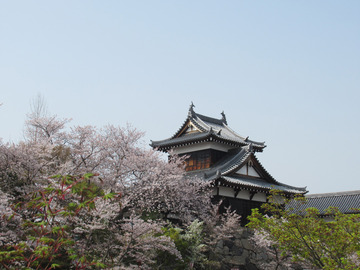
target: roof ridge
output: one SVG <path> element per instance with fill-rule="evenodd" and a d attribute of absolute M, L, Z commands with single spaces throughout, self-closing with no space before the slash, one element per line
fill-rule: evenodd
<path fill-rule="evenodd" d="M 252 143 L 257 145 L 261 145 L 265 147 L 266 147 L 265 142 L 265 141 L 262 142 L 256 141 L 249 139 L 249 136 L 245 137 L 242 136 L 235 131 L 226 124 L 224 125 L 226 129 L 230 130 L 232 132 L 237 136 L 243 140 L 248 143 Z"/>
<path fill-rule="evenodd" d="M 197 113 L 195 113 L 195 115 L 197 119 L 194 119 L 196 118 L 192 116 L 192 118 L 196 121 L 193 121 L 193 124 L 200 127 L 202 129 L 204 130 L 202 131 L 207 131 L 205 130 L 210 129 L 210 126 L 205 123 L 204 120 L 199 117 Z M 202 124 L 203 126 L 200 125 Z"/>
<path fill-rule="evenodd" d="M 307 200 L 308 199 L 321 198 L 330 198 L 344 196 L 353 196 L 360 195 L 360 190 L 356 190 L 352 191 L 346 191 L 338 192 L 322 193 L 318 193 L 306 195 Z"/>
<path fill-rule="evenodd" d="M 223 119 L 219 119 L 211 117 L 197 113 L 194 114 L 198 117 L 198 118 L 204 122 L 204 121 L 206 122 L 210 122 L 215 124 L 224 125 L 224 123 Z"/>

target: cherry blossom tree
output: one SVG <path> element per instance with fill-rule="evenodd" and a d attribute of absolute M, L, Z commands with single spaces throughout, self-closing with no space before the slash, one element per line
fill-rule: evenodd
<path fill-rule="evenodd" d="M 9 244 L 15 244 L 22 237 L 22 233 L 18 231 L 19 225 L 22 221 L 17 217 L 12 217 L 13 211 L 11 207 L 11 201 L 13 200 L 12 196 L 5 193 L 0 190 L 0 227 L 0 247 Z"/>
<path fill-rule="evenodd" d="M 94 267 L 100 268 L 125 267 L 137 266 L 141 269 L 151 269 L 158 251 L 167 252 L 181 259 L 181 255 L 169 237 L 160 234 L 163 223 L 151 220 L 144 220 L 135 216 L 119 220 L 118 213 L 121 207 L 120 200 L 122 195 L 111 192 L 107 193 L 98 186 L 101 181 L 92 174 L 87 174 L 80 178 L 68 176 L 56 176 L 48 187 L 40 189 L 30 195 L 31 199 L 18 203 L 12 214 L 7 205 L 1 205 L 7 214 L 14 217 L 22 216 L 24 210 L 32 213 L 21 219 L 20 224 L 25 230 L 20 239 L 15 239 L 14 243 L 9 243 L 8 239 L 13 236 L 2 234 L 1 240 L 5 239 L 0 251 L 0 264 L 7 269 L 15 268 L 40 269 L 52 269 L 60 267 L 68 269 L 88 269 Z M 20 232 L 19 228 L 14 232 Z"/>
<path fill-rule="evenodd" d="M 193 214 L 202 215 L 210 205 L 209 201 L 210 191 L 202 181 L 194 178 L 190 179 L 184 177 L 183 160 L 174 156 L 170 162 L 164 161 L 154 149 L 146 149 L 138 142 L 144 134 L 129 126 L 122 128 L 109 125 L 101 129 L 92 126 L 74 127 L 66 133 L 65 128 L 68 119 L 60 120 L 54 116 L 48 117 L 35 117 L 31 115 L 26 123 L 28 129 L 37 129 L 36 141 L 31 135 L 27 140 L 16 145 L 2 145 L 0 150 L 3 185 L 13 192 L 16 187 L 20 192 L 20 187 L 25 189 L 34 185 L 36 180 L 36 185 L 40 184 L 40 180 L 47 184 L 46 178 L 50 175 L 57 174 L 81 175 L 88 172 L 98 173 L 102 176 L 104 188 L 123 193 L 123 208 L 136 206 L 140 210 L 151 212 L 160 212 L 166 216 L 170 213 L 175 215 L 180 219 L 189 220 Z"/>
<path fill-rule="evenodd" d="M 158 152 L 146 148 L 139 142 L 144 134 L 129 126 L 122 128 L 109 125 L 101 129 L 89 126 L 66 129 L 67 119 L 61 120 L 54 116 L 45 116 L 37 114 L 31 114 L 26 122 L 28 132 L 25 140 L 17 144 L 0 144 L 1 209 L 4 209 L 4 218 L 11 216 L 11 211 L 15 214 L 10 222 L 20 219 L 20 224 L 32 224 L 27 231 L 39 232 L 38 238 L 29 245 L 29 235 L 24 235 L 19 228 L 11 233 L 8 229 L 10 224 L 3 219 L 1 226 L 1 239 L 7 248 L 24 251 L 15 255 L 23 258 L 23 265 L 35 265 L 38 261 L 37 253 L 45 247 L 55 255 L 60 248 L 55 245 L 50 248 L 48 243 L 42 241 L 49 236 L 62 241 L 64 235 L 57 237 L 51 230 L 56 226 L 69 226 L 66 237 L 70 241 L 76 237 L 77 241 L 70 245 L 79 254 L 84 254 L 85 258 L 103 258 L 98 262 L 104 265 L 130 266 L 139 265 L 144 269 L 151 267 L 157 254 L 154 250 L 161 250 L 172 254 L 181 261 L 181 256 L 170 238 L 163 235 L 161 228 L 166 225 L 163 220 L 170 214 L 180 222 L 185 224 L 195 218 L 204 215 L 210 204 L 209 190 L 206 184 L 198 179 L 189 179 L 184 177 L 183 162 L 181 158 L 175 157 L 169 162 L 162 160 Z M 65 193 L 57 178 L 48 177 L 52 175 L 83 175 L 89 172 L 96 173 L 100 177 L 84 180 L 68 188 Z M 101 198 L 107 194 L 120 194 L 117 201 L 101 199 L 90 201 L 79 194 L 77 188 L 81 188 L 96 198 Z M 43 212 L 42 206 L 58 213 L 49 219 L 48 210 Z M 66 217 L 57 215 L 65 211 L 75 212 Z M 21 203 L 22 207 L 11 210 L 11 204 Z M 53 258 L 47 253 L 40 259 L 50 262 L 49 257 Z M 65 251 L 70 247 L 63 247 L 62 255 L 73 256 Z M 41 207 L 33 201 L 34 197 L 39 198 Z M 10 244 L 25 237 L 28 241 Z M 78 207 L 82 211 L 76 211 L 70 207 Z M 54 189 L 60 193 L 54 195 Z"/>
<path fill-rule="evenodd" d="M 259 263 L 260 268 L 266 270 L 276 270 L 285 268 L 286 269 L 291 269 L 292 265 L 292 256 L 288 254 L 282 252 L 282 251 L 277 244 L 271 237 L 267 231 L 263 230 L 254 230 L 254 234 L 251 238 L 252 243 L 254 243 L 255 247 L 264 252 L 270 258 Z M 309 269 L 312 266 L 307 265 Z"/>
<path fill-rule="evenodd" d="M 129 125 L 124 128 L 110 125 L 100 128 L 92 126 L 83 126 L 67 127 L 70 120 L 45 115 L 39 111 L 28 116 L 25 140 L 16 144 L 12 143 L 0 143 L 0 208 L 4 212 L 0 230 L 0 252 L 8 252 L 0 260 L 3 265 L 9 264 L 42 269 L 52 269 L 61 266 L 61 261 L 75 269 L 82 269 L 88 267 L 130 269 L 134 268 L 151 269 L 164 262 L 159 256 L 169 256 L 191 268 L 195 265 L 205 265 L 207 252 L 221 239 L 230 239 L 233 232 L 239 228 L 239 217 L 229 213 L 222 218 L 214 209 L 210 201 L 211 191 L 208 184 L 197 178 L 185 176 L 184 159 L 171 154 L 169 161 L 163 159 L 157 151 L 145 147 L 141 141 L 143 134 Z M 166 232 L 169 227 L 177 228 L 180 236 L 187 249 L 183 250 Z M 26 231 L 22 230 L 20 226 L 26 226 Z"/>

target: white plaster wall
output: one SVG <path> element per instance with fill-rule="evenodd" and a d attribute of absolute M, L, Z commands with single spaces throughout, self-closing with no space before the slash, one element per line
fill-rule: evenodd
<path fill-rule="evenodd" d="M 242 167 L 236 172 L 239 174 L 247 175 L 245 174 L 247 174 L 246 165 Z"/>
<path fill-rule="evenodd" d="M 238 194 L 236 198 L 240 199 L 244 199 L 249 200 L 250 198 L 250 192 L 246 190 L 241 190 Z"/>
<path fill-rule="evenodd" d="M 221 187 L 220 185 L 219 190 L 219 195 L 222 196 L 234 198 L 235 192 L 233 188 L 225 187 Z M 251 200 L 250 199 L 250 192 L 246 190 L 242 190 L 237 194 L 236 198 L 239 199 Z M 265 193 L 257 193 L 253 196 L 252 201 L 266 202 L 266 200 L 267 198 Z M 217 195 L 217 189 L 216 186 L 213 190 L 213 195 Z"/>
<path fill-rule="evenodd" d="M 226 145 L 214 142 L 205 142 L 207 143 L 202 143 L 179 147 L 173 149 L 175 154 L 182 154 L 192 152 L 209 149 L 212 149 L 221 151 L 226 152 L 233 147 Z"/>
<path fill-rule="evenodd" d="M 253 201 L 266 202 L 266 194 L 264 193 L 256 193 L 252 199 Z"/>
<path fill-rule="evenodd" d="M 234 192 L 233 188 L 225 187 L 219 187 L 219 195 L 223 196 L 230 197 L 234 198 Z"/>
<path fill-rule="evenodd" d="M 248 171 L 248 175 L 251 176 L 256 177 L 260 177 L 258 173 L 256 172 L 254 168 L 249 166 Z"/>

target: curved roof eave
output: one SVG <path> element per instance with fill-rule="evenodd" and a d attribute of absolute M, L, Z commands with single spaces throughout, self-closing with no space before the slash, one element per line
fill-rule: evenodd
<path fill-rule="evenodd" d="M 217 135 L 210 131 L 205 133 L 195 133 L 180 137 L 172 139 L 168 139 L 160 141 L 151 141 L 150 146 L 154 148 L 160 148 L 158 149 L 177 147 L 204 142 L 211 142 L 224 143 L 230 145 L 241 147 L 250 145 L 248 143 L 234 140 Z M 261 152 L 265 146 L 251 145 L 255 150 Z"/>
<path fill-rule="evenodd" d="M 253 179 L 245 179 L 237 178 L 226 176 L 222 176 L 219 180 L 223 179 L 225 183 L 225 186 L 234 187 L 242 187 L 251 191 L 261 190 L 265 192 L 269 192 L 270 190 L 275 189 L 291 194 L 303 194 L 307 193 L 306 188 L 299 188 L 281 184 L 276 184 L 278 185 L 268 183 Z"/>

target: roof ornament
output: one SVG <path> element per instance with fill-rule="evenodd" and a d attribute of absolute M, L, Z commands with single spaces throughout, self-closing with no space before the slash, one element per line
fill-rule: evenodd
<path fill-rule="evenodd" d="M 217 170 L 216 173 L 216 177 L 218 177 L 216 178 L 221 177 L 221 173 L 220 170 Z"/>
<path fill-rule="evenodd" d="M 253 152 L 254 148 L 253 150 L 253 145 L 254 144 L 250 143 L 247 148 L 248 152 Z"/>
<path fill-rule="evenodd" d="M 227 123 L 226 117 L 224 112 L 223 110 L 221 114 L 222 116 L 222 120 L 226 125 Z"/>
<path fill-rule="evenodd" d="M 192 103 L 194 102 L 191 102 L 191 103 L 188 114 L 190 115 L 188 116 L 193 116 L 194 114 L 195 113 L 193 108 L 196 106 Z"/>
<path fill-rule="evenodd" d="M 217 133 L 217 135 L 221 135 L 221 133 L 222 129 L 220 129 Z"/>
<path fill-rule="evenodd" d="M 249 136 L 247 136 L 244 140 L 246 143 L 248 140 Z"/>

